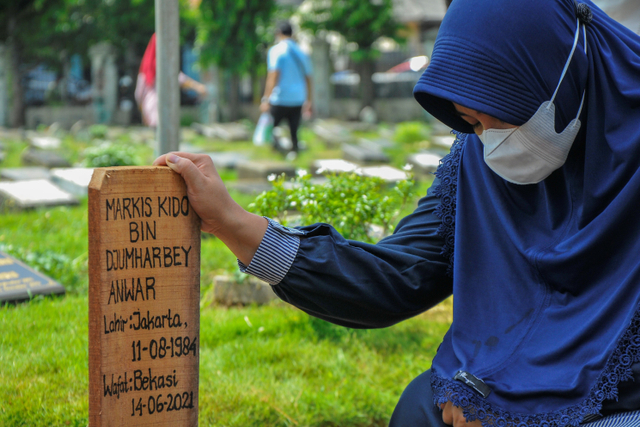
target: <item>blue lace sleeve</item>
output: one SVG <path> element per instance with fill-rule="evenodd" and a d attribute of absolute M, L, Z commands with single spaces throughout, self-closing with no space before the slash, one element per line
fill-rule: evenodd
<path fill-rule="evenodd" d="M 455 233 L 455 222 L 457 179 L 458 169 L 465 138 L 466 134 L 455 133 L 456 139 L 449 154 L 442 159 L 441 164 L 435 173 L 439 183 L 434 191 L 434 195 L 440 198 L 440 203 L 435 211 L 435 215 L 440 218 L 442 222 L 438 229 L 438 233 L 444 239 L 444 243 L 441 254 L 449 260 L 449 265 L 447 273 L 451 277 L 453 273 Z"/>

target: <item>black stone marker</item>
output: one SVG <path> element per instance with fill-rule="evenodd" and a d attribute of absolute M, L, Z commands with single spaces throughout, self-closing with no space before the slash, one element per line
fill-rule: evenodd
<path fill-rule="evenodd" d="M 44 275 L 32 269 L 17 259 L 6 254 L 0 251 L 0 303 L 5 302 L 15 302 L 27 300 L 36 295 L 64 294 L 65 290 L 63 286 Z"/>

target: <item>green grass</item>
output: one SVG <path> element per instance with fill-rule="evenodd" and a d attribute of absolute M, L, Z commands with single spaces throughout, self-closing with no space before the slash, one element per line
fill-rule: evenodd
<path fill-rule="evenodd" d="M 378 330 L 354 330 L 338 327 L 313 318 L 280 302 L 265 306 L 238 308 L 205 308 L 201 314 L 200 392 L 200 426 L 385 426 L 401 392 L 411 379 L 427 369 L 448 323 L 447 309 L 440 309 L 389 328 Z M 86 426 L 88 416 L 87 295 L 73 295 L 62 298 L 39 298 L 28 303 L 0 308 L 0 426 Z"/>
<path fill-rule="evenodd" d="M 376 330 L 355 330 L 339 327 L 311 317 L 281 302 L 260 306 L 223 308 L 210 304 L 214 276 L 236 269 L 236 259 L 217 238 L 206 235 L 202 241 L 201 289 L 202 293 L 200 365 L 200 426 L 385 426 L 403 389 L 413 378 L 429 368 L 436 349 L 451 320 L 451 301 L 447 302 L 425 314 L 386 329 Z M 61 207 L 14 213 L 0 213 L 0 249 L 14 255 L 63 284 L 68 291 L 65 297 L 37 297 L 23 304 L 0 306 L 0 427 L 27 426 L 87 426 L 88 415 L 87 202 L 85 198 L 77 207 Z M 256 147 L 250 142 L 220 142 L 196 136 L 190 142 L 208 151 L 236 150 L 245 152 L 255 159 L 283 159 L 269 147 Z M 307 169 L 314 158 L 340 158 L 340 150 L 329 150 L 306 128 L 300 133 L 308 148 L 295 161 L 296 166 Z M 72 162 L 82 162 L 82 152 L 96 141 L 63 137 L 64 151 Z M 19 141 L 6 141 L 7 157 L 0 167 L 21 167 L 20 155 L 27 145 Z M 389 150 L 394 166 L 402 166 L 411 144 Z M 245 208 L 256 197 L 232 191 L 232 196 Z M 219 170 L 226 183 L 238 179 L 235 171 Z M 113 142 L 138 144 L 125 134 L 115 137 Z M 140 156 L 151 162 L 151 151 L 140 144 Z M 423 196 L 430 183 L 420 182 L 416 193 Z M 414 206 L 408 206 L 403 215 L 411 211 Z"/>

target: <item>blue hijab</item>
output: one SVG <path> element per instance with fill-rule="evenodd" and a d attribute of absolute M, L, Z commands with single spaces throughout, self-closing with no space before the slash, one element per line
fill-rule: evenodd
<path fill-rule="evenodd" d="M 608 17 L 589 0 L 581 0 L 593 12 L 593 20 L 586 25 L 587 54 L 581 26 L 580 41 L 556 99 L 556 130 L 560 133 L 578 112 L 582 93 L 586 89 L 585 105 L 581 117 L 582 126 L 564 165 L 538 184 L 522 186 L 506 182 L 484 163 L 482 143 L 468 124 L 455 114 L 451 101 L 516 125 L 523 125 L 554 92 L 574 41 L 577 15 L 574 0 L 454 0 L 441 25 L 430 64 L 413 91 L 417 100 L 428 112 L 458 132 L 458 141 L 437 172 L 440 182 L 442 233 L 447 237 L 445 250 L 451 257 L 454 286 L 454 320 L 433 362 L 432 374 L 436 403 L 450 401 L 463 408 L 469 420 L 480 419 L 484 425 L 576 425 L 600 410 L 605 400 L 616 399 L 619 383 L 632 378 L 631 366 L 640 361 L 640 38 Z"/>

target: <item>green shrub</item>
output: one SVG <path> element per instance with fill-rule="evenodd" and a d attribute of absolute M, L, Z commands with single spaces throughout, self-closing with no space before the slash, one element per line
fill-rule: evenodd
<path fill-rule="evenodd" d="M 87 167 L 130 166 L 142 165 L 144 162 L 140 158 L 135 148 L 130 144 L 114 144 L 109 142 L 105 142 L 97 146 L 85 149 L 83 153 L 84 160 L 83 164 Z"/>
<path fill-rule="evenodd" d="M 248 208 L 258 214 L 273 218 L 285 225 L 293 219 L 302 224 L 325 222 L 331 224 L 346 238 L 368 242 L 373 242 L 382 235 L 390 233 L 394 227 L 395 220 L 407 202 L 413 201 L 415 183 L 412 178 L 398 182 L 393 188 L 389 188 L 386 182 L 379 178 L 367 177 L 354 173 L 327 174 L 328 181 L 323 184 L 314 183 L 309 174 L 302 174 L 288 184 L 284 175 L 272 180 L 273 189 L 259 195 Z M 379 232 L 375 232 L 375 226 L 379 227 Z"/>
<path fill-rule="evenodd" d="M 96 139 L 105 139 L 107 135 L 108 130 L 108 126 L 107 125 L 99 124 L 94 124 L 96 125 L 91 125 L 88 129 L 89 134 L 91 138 Z"/>
<path fill-rule="evenodd" d="M 180 126 L 183 127 L 188 127 L 192 125 L 194 123 L 198 122 L 198 120 L 196 116 L 189 114 L 185 114 L 180 117 Z"/>
<path fill-rule="evenodd" d="M 430 137 L 430 129 L 427 124 L 420 122 L 404 122 L 398 124 L 395 131 L 394 140 L 399 143 L 408 144 L 425 141 Z"/>

